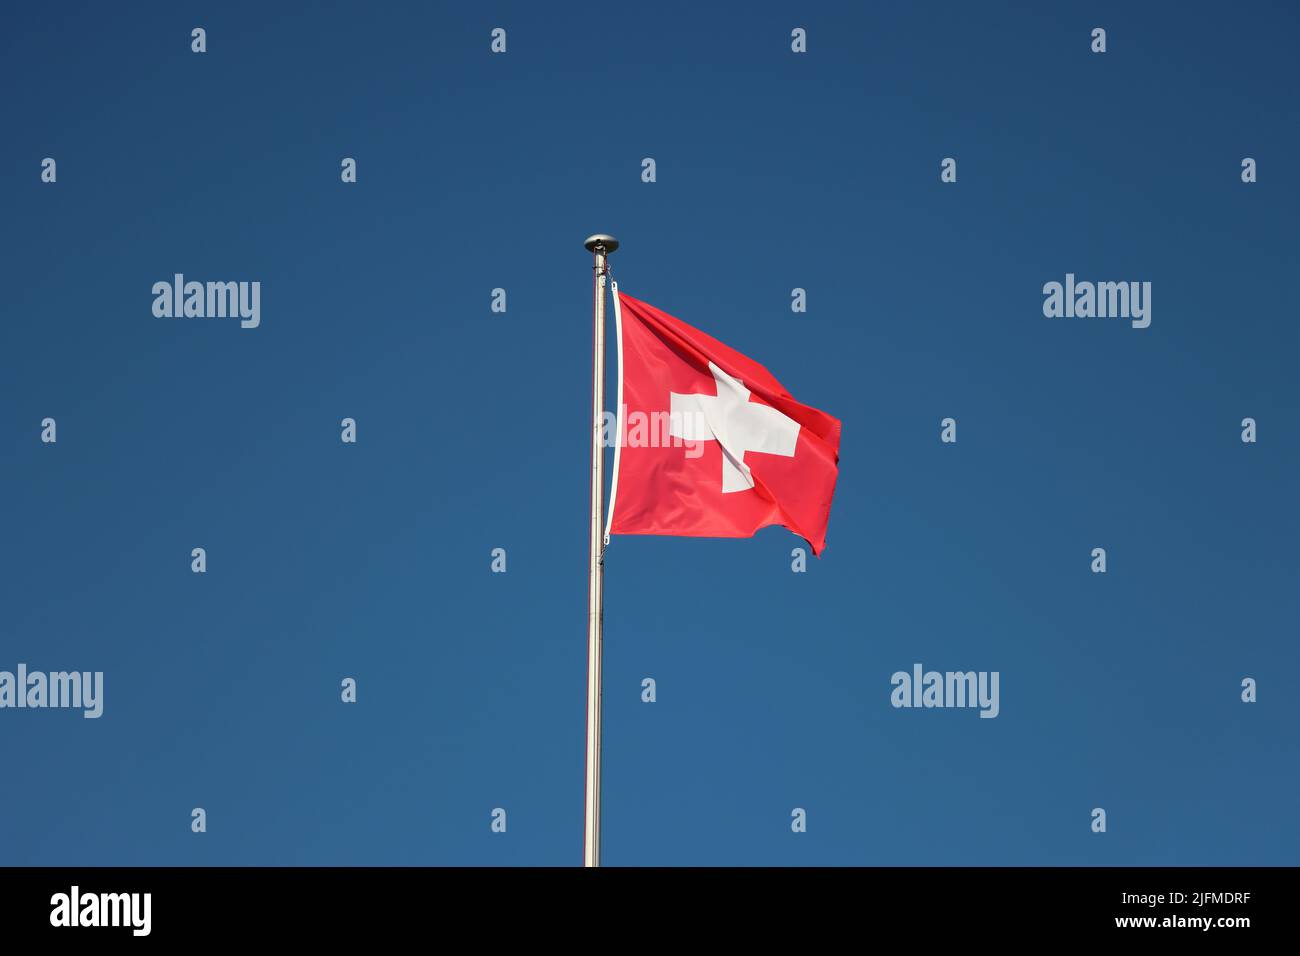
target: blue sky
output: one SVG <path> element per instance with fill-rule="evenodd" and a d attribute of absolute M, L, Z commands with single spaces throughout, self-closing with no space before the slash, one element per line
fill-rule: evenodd
<path fill-rule="evenodd" d="M 793 535 L 774 527 L 749 540 L 615 538 L 606 570 L 604 861 L 608 864 L 1296 864 L 1297 474 L 1300 438 L 1294 309 L 1297 14 L 1288 4 L 905 4 L 547 5 L 151 3 L 6 11 L 0 176 L 6 298 L 0 332 L 0 669 L 103 670 L 105 713 L 0 710 L 0 864 L 572 864 L 581 862 L 590 306 L 589 233 L 614 233 L 619 286 L 761 361 L 800 399 L 842 419 L 841 474 L 824 558 L 792 574 Z M 153 317 L 151 285 L 174 275 L 262 282 L 262 325 Z M 1152 325 L 1042 317 L 1042 285 L 1070 273 L 1095 281 L 1151 281 Z M 999 671 L 1002 712 L 892 709 L 890 675 L 918 663 L 937 670 Z M 357 158 L 358 183 L 340 183 L 341 158 Z M 344 676 L 358 679 L 358 703 L 339 702 Z M 1107 549 L 1108 573 L 1089 573 L 1092 548 Z M 208 573 L 190 573 L 191 548 L 207 549 Z M 339 442 L 341 418 L 358 421 L 357 444 Z M 489 53 L 492 28 L 507 29 L 507 54 Z M 958 443 L 939 442 L 942 418 L 958 420 Z M 207 29 L 208 53 L 190 53 L 192 27 Z M 942 158 L 957 158 L 958 182 L 939 182 Z M 207 810 L 208 833 L 190 833 L 191 808 Z M 58 160 L 58 183 L 39 181 L 44 156 Z M 1245 676 L 1259 681 L 1258 703 L 1238 699 Z M 1092 808 L 1107 809 L 1108 832 L 1089 832 Z M 790 52 L 795 26 L 808 30 L 808 54 Z M 39 441 L 44 417 L 58 420 L 58 443 Z M 1107 28 L 1108 52 L 1089 52 L 1095 26 Z M 1245 156 L 1258 160 L 1259 182 L 1240 182 Z M 1245 416 L 1258 421 L 1258 443 L 1239 441 Z M 807 289 L 808 312 L 790 312 L 793 287 Z M 807 833 L 790 832 L 792 808 L 807 809 Z M 494 807 L 508 810 L 506 834 L 488 829 Z M 507 549 L 508 573 L 489 572 L 495 547 Z M 506 314 L 488 310 L 495 287 L 508 290 Z M 656 159 L 657 183 L 640 182 L 642 158 Z M 657 680 L 658 701 L 641 703 L 642 678 Z"/>

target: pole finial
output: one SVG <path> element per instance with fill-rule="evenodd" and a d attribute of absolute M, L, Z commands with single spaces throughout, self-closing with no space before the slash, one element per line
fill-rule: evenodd
<path fill-rule="evenodd" d="M 602 234 L 596 234 L 587 238 L 584 242 L 584 247 L 589 251 L 594 253 L 600 251 L 608 254 L 612 253 L 618 249 L 620 244 L 618 240 L 610 235 Z"/>

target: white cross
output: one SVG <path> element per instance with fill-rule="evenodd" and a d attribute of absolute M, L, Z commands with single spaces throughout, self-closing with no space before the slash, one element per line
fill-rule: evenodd
<path fill-rule="evenodd" d="M 754 487 L 754 481 L 744 459 L 745 452 L 756 452 L 793 457 L 801 425 L 773 407 L 749 402 L 751 391 L 710 361 L 709 366 L 715 379 L 717 395 L 670 393 L 670 435 L 690 442 L 717 440 L 722 450 L 722 492 L 727 493 L 747 490 Z"/>

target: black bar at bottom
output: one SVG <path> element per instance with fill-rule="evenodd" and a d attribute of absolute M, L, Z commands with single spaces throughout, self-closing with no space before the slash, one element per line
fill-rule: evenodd
<path fill-rule="evenodd" d="M 599 928 L 601 943 L 697 942 L 701 936 L 770 941 L 849 933 L 852 940 L 888 939 L 900 931 L 921 941 L 1104 937 L 1183 942 L 1200 937 L 1222 943 L 1291 933 L 1296 868 L 992 868 L 664 869 L 216 868 L 0 868 L 0 926 L 6 943 L 30 938 L 88 944 L 147 937 L 173 943 L 255 942 L 280 939 L 338 944 L 424 937 L 470 948 L 512 937 L 538 946 Z"/>

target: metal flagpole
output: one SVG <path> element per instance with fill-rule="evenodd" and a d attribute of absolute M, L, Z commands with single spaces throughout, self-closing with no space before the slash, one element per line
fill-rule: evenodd
<path fill-rule="evenodd" d="M 600 866 L 601 675 L 603 644 L 603 447 L 602 442 L 604 403 L 604 315 L 607 256 L 618 248 L 619 242 L 611 236 L 599 234 L 587 238 L 583 246 L 594 255 L 594 304 L 591 499 L 589 569 L 588 670 L 587 691 L 584 836 L 584 867 Z"/>

